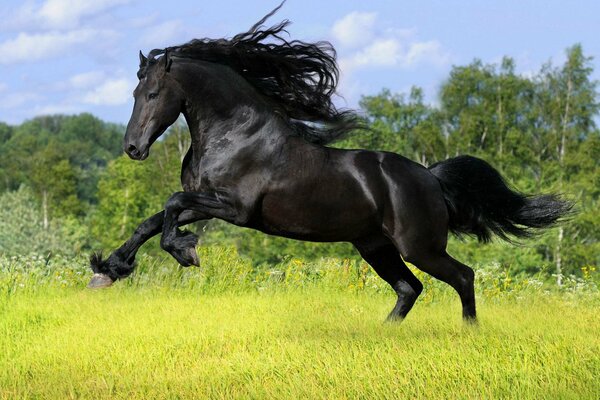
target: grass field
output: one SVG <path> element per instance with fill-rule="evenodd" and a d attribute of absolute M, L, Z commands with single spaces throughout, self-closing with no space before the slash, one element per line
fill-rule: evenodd
<path fill-rule="evenodd" d="M 185 398 L 295 399 L 300 398 L 331 399 L 421 398 L 426 399 L 482 398 L 547 399 L 600 399 L 600 322 L 597 296 L 565 297 L 557 294 L 479 298 L 480 325 L 468 326 L 461 323 L 459 302 L 452 292 L 440 292 L 435 300 L 418 302 L 408 319 L 401 324 L 382 323 L 394 300 L 390 293 L 340 291 L 323 288 L 251 291 L 207 294 L 188 289 L 130 287 L 122 284 L 99 293 L 76 288 L 49 287 L 4 297 L 0 304 L 0 398 L 15 399 L 120 398 L 124 399 Z"/>
<path fill-rule="evenodd" d="M 349 260 L 327 259 L 312 263 L 291 258 L 269 270 L 256 269 L 231 248 L 201 248 L 202 268 L 177 268 L 172 261 L 141 256 L 135 275 L 101 292 L 84 289 L 91 275 L 85 257 L 0 256 L 0 399 L 38 399 L 101 398 L 132 399 L 430 399 L 600 399 L 600 279 L 594 267 L 582 268 L 581 277 L 564 277 L 562 289 L 539 279 L 511 277 L 501 266 L 481 266 L 476 272 L 479 326 L 463 325 L 458 297 L 450 288 L 421 274 L 426 289 L 408 318 L 401 324 L 382 323 L 396 298 L 366 264 Z"/>

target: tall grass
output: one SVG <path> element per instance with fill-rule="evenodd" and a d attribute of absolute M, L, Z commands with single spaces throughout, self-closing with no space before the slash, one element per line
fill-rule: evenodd
<path fill-rule="evenodd" d="M 211 248 L 202 250 L 203 268 L 178 268 L 170 261 L 141 258 L 135 275 L 104 291 L 90 291 L 83 288 L 90 276 L 85 259 L 71 260 L 58 257 L 0 258 L 0 399 L 50 398 L 110 398 L 135 399 L 168 398 L 219 399 L 310 398 L 321 399 L 436 398 L 600 399 L 600 321 L 596 271 L 587 271 L 582 278 L 572 278 L 559 290 L 539 280 L 514 278 L 492 266 L 478 271 L 479 326 L 462 325 L 458 296 L 444 285 L 425 280 L 427 290 L 403 324 L 382 323 L 395 297 L 363 263 L 332 259 L 310 264 L 293 258 L 270 270 L 255 271 L 231 249 Z"/>
<path fill-rule="evenodd" d="M 289 258 L 271 268 L 254 269 L 250 260 L 240 257 L 234 247 L 211 246 L 199 248 L 201 268 L 182 268 L 170 257 L 159 258 L 139 255 L 134 275 L 117 283 L 120 287 L 137 288 L 189 289 L 202 293 L 218 293 L 226 291 L 246 291 L 279 290 L 317 287 L 323 290 L 361 291 L 390 293 L 389 286 L 375 274 L 368 264 L 351 259 L 326 258 L 313 262 Z M 75 258 L 55 255 L 5 256 L 0 254 L 0 296 L 9 296 L 18 291 L 31 293 L 51 287 L 64 288 L 80 288 L 86 285 L 91 276 L 88 259 L 85 254 Z M 557 292 L 573 296 L 598 294 L 600 286 L 600 273 L 593 268 L 585 266 L 581 268 L 581 276 L 562 276 L 563 285 L 558 287 L 544 275 L 534 276 L 514 276 L 497 264 L 476 267 L 476 290 L 487 298 L 513 294 L 518 295 L 530 291 L 540 295 Z M 449 290 L 446 285 L 413 268 L 414 273 L 425 283 L 425 293 L 421 300 L 431 301 Z"/>

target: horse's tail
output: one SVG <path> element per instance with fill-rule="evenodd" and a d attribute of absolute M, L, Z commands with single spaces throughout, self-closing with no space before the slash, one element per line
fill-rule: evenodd
<path fill-rule="evenodd" d="M 509 234 L 519 238 L 533 235 L 531 228 L 545 228 L 551 226 L 561 218 L 570 214 L 573 205 L 556 195 L 528 196 L 510 189 L 498 171 L 485 161 L 471 156 L 459 156 L 432 165 L 429 169 L 440 183 L 449 214 L 449 230 L 453 233 L 459 235 L 463 234 L 474 235 L 482 242 L 489 242 L 493 233 L 510 242 Z"/>

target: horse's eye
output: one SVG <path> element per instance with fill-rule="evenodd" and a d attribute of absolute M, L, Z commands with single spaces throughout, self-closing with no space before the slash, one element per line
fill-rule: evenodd
<path fill-rule="evenodd" d="M 154 98 L 158 97 L 158 93 L 154 92 L 152 94 L 151 92 L 148 96 L 149 99 L 156 99 Z"/>

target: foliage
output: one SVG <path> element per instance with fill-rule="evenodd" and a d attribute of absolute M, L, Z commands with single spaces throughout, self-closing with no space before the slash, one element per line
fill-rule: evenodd
<path fill-rule="evenodd" d="M 88 232 L 78 219 L 71 217 L 66 217 L 56 221 L 48 228 L 44 230 L 42 218 L 42 211 L 33 194 L 29 188 L 22 186 L 19 190 L 0 194 L 0 248 L 0 254 L 17 255 L 28 255 L 32 254 L 42 255 L 45 260 L 50 259 L 53 253 L 59 253 L 71 255 L 78 253 L 85 247 L 86 239 Z"/>
<path fill-rule="evenodd" d="M 364 96 L 359 104 L 366 111 L 369 125 L 371 130 L 347 139 L 337 144 L 337 147 L 348 148 L 362 148 L 395 152 L 426 165 L 445 157 L 445 139 L 440 126 L 443 122 L 441 112 L 424 104 L 423 91 L 419 88 L 413 86 L 407 100 L 404 95 L 393 94 L 388 90 L 383 90 L 378 96 Z"/>
<path fill-rule="evenodd" d="M 78 200 L 84 204 L 96 203 L 97 172 L 103 168 L 108 161 L 120 153 L 124 128 L 117 125 L 106 123 L 91 115 L 85 114 L 70 116 L 58 115 L 37 117 L 16 127 L 0 126 L 0 190 L 15 190 L 22 184 L 32 185 L 32 177 L 36 168 L 40 169 L 40 159 L 46 166 L 65 160 L 74 171 L 70 172 L 75 178 L 74 187 Z"/>
<path fill-rule="evenodd" d="M 391 290 L 364 261 L 353 259 L 325 258 L 318 261 L 309 261 L 298 258 L 288 258 L 268 268 L 256 269 L 246 257 L 241 256 L 234 246 L 204 246 L 199 249 L 201 267 L 181 267 L 169 256 L 158 257 L 146 255 L 139 256 L 135 273 L 129 278 L 118 282 L 116 286 L 137 289 L 187 289 L 205 293 L 214 293 L 277 290 L 291 290 L 317 288 L 324 290 L 393 294 Z M 16 256 L 0 254 L 0 296 L 11 296 L 16 293 L 32 293 L 49 288 L 80 288 L 86 285 L 91 276 L 88 259 L 84 255 L 74 256 L 57 253 L 50 256 L 33 254 Z M 582 267 L 580 274 L 564 276 L 564 286 L 558 287 L 550 283 L 546 274 L 542 273 L 535 275 L 516 273 L 500 263 L 480 264 L 476 273 L 476 288 L 478 295 L 488 299 L 497 298 L 514 298 L 531 292 L 541 296 L 551 293 L 561 293 L 563 297 L 586 298 L 592 301 L 600 301 L 600 271 L 593 266 Z M 425 290 L 420 299 L 425 302 L 456 295 L 449 286 L 411 267 L 413 271 L 424 284 Z"/>
<path fill-rule="evenodd" d="M 0 222 L 0 254 L 23 255 L 32 253 L 48 255 L 59 253 L 71 255 L 89 249 L 89 225 L 90 211 L 95 203 L 98 177 L 108 161 L 119 153 L 123 127 L 106 123 L 88 113 L 72 116 L 55 115 L 37 117 L 18 126 L 0 125 Z"/>

